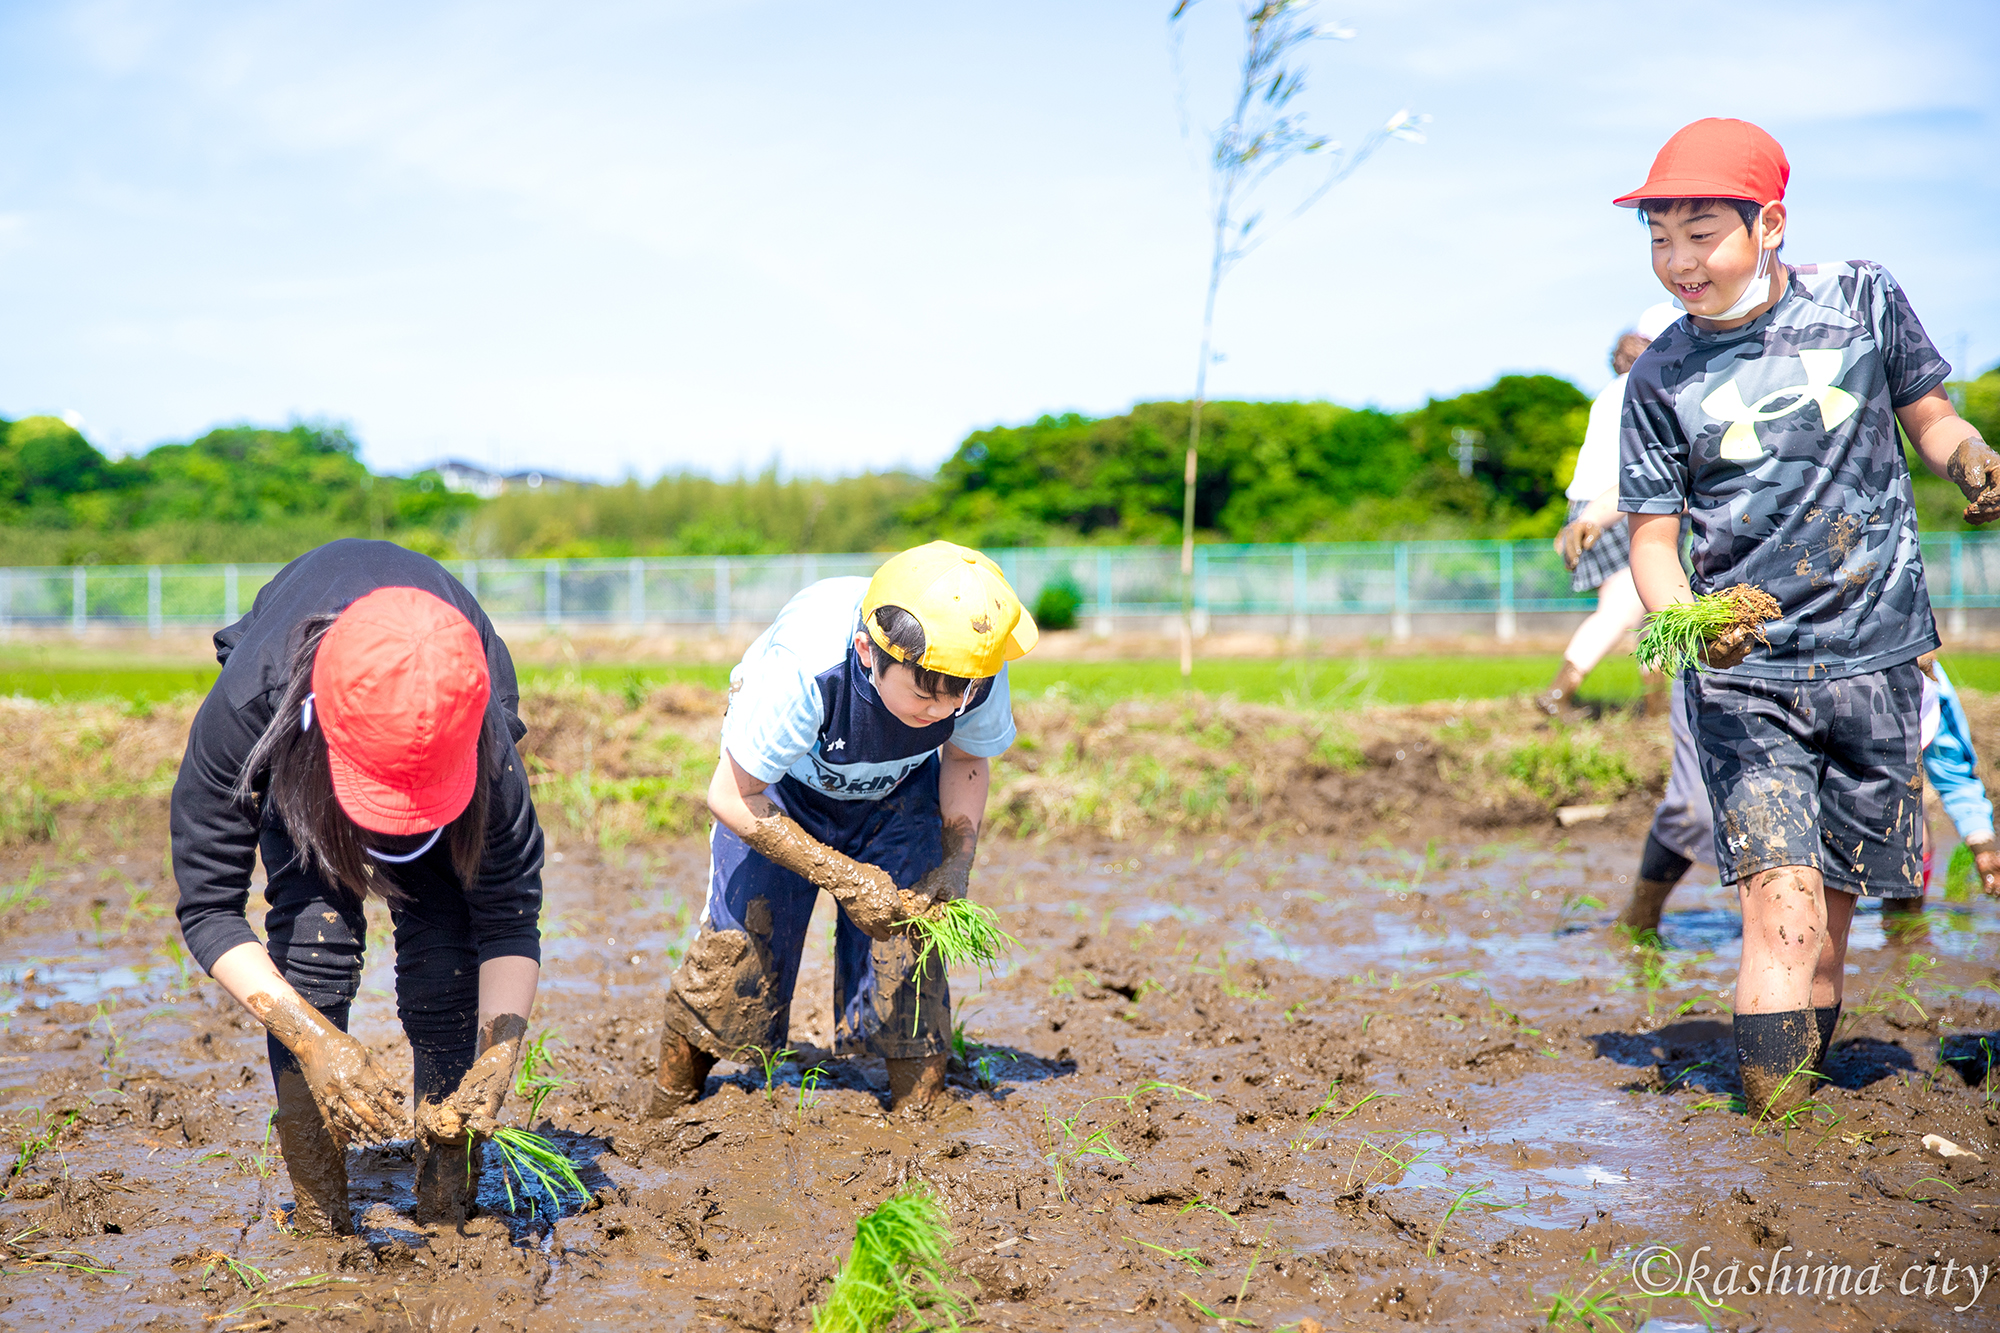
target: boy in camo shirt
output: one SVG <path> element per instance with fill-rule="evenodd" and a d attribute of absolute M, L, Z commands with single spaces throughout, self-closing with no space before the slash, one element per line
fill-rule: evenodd
<path fill-rule="evenodd" d="M 1614 202 L 1639 209 L 1650 230 L 1655 275 L 1688 313 L 1654 341 L 1631 370 L 1621 425 L 1620 511 L 1631 515 L 1632 572 L 1649 610 L 1744 582 L 1775 597 L 1782 613 L 1757 633 L 1735 627 L 1709 646 L 1705 671 L 1688 671 L 1683 691 L 1716 826 L 1717 867 L 1739 889 L 1744 952 L 1735 993 L 1734 1030 L 1747 1109 L 1756 1117 L 1785 1114 L 1804 1099 L 1838 1022 L 1848 930 L 1858 895 L 1897 898 L 1920 895 L 1919 658 L 1939 645 L 1924 578 L 1899 422 L 1927 466 L 1961 486 L 1972 524 L 2000 518 L 2000 461 L 1940 391 L 1949 372 L 1891 275 L 1869 261 L 1791 267 L 1779 261 L 1789 166 L 1777 142 L 1745 121 L 1706 119 L 1682 129 L 1661 151 L 1645 184 Z M 1692 590 L 1676 549 L 1682 512 L 1692 523 Z"/>

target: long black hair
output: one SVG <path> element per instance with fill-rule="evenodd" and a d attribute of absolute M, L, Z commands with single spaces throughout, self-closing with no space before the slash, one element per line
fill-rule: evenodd
<path fill-rule="evenodd" d="M 366 856 L 363 832 L 343 810 L 334 792 L 324 731 L 319 725 L 302 726 L 303 710 L 311 691 L 318 644 L 337 618 L 337 612 L 310 616 L 300 623 L 288 681 L 270 722 L 247 758 L 234 790 L 236 799 L 257 808 L 262 780 L 262 806 L 275 812 L 294 845 L 298 865 L 363 899 L 371 891 L 391 901 L 400 895 L 391 880 L 396 866 Z M 462 886 L 476 882 L 484 848 L 491 786 L 506 751 L 494 705 L 489 702 L 479 736 L 476 780 L 469 805 L 447 828 L 442 840 Z"/>

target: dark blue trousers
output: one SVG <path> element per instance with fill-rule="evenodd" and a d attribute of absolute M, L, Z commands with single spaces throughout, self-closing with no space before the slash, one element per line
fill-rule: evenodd
<path fill-rule="evenodd" d="M 807 930 L 820 891 L 802 877 L 767 860 L 719 823 L 712 832 L 709 890 L 700 932 L 670 984 L 666 1022 L 692 1044 L 720 1058 L 742 1059 L 755 1050 L 774 1052 L 788 1045 L 789 1015 Z M 915 975 L 916 950 L 905 938 L 874 942 L 837 909 L 834 949 L 835 1050 L 904 1060 L 941 1054 L 949 1048 L 949 992 L 942 968 L 933 961 L 918 986 Z M 899 887 L 908 887 L 943 861 L 938 762 L 933 758 L 882 800 L 834 800 L 786 777 L 765 794 L 811 835 L 839 852 L 887 871 Z"/>

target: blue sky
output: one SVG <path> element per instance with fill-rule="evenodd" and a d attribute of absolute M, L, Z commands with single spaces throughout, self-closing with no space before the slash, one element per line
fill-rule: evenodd
<path fill-rule="evenodd" d="M 1201 132 L 1218 117 L 1236 39 L 1231 0 L 1201 0 L 1175 62 L 1162 2 L 568 4 L 24 3 L 0 9 L 0 415 L 74 412 L 101 447 L 126 452 L 230 422 L 326 417 L 350 423 L 373 466 L 403 470 L 445 454 L 601 476 L 782 466 L 821 473 L 940 461 L 970 429 L 1068 410 L 1100 413 L 1190 392 L 1206 259 Z M 1791 259 L 1874 257 L 1895 271 L 1945 355 L 1983 368 L 2000 360 L 2000 7 L 1983 0 L 1649 8 L 1609 3 L 1370 0 L 1320 11 L 1358 36 L 1316 46 L 1308 101 L 1318 125 L 1352 141 L 1404 106 L 1433 115 L 1426 145 L 1393 144 L 1241 266 L 1222 293 L 1212 396 L 1314 398 L 1401 408 L 1518 370 L 1550 370 L 1597 389 L 1613 332 L 1656 298 L 1639 226 L 1607 199 L 1638 182 L 1665 136 L 1699 115 L 1742 115 L 1777 134 L 1793 161 Z"/>

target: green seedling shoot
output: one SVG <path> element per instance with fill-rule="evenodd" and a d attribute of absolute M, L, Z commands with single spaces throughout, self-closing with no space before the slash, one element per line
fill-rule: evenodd
<path fill-rule="evenodd" d="M 516 1094 L 530 1099 L 528 1121 L 531 1125 L 540 1119 L 543 1105 L 550 1096 L 570 1082 L 555 1073 L 555 1061 L 548 1048 L 551 1043 L 562 1044 L 550 1031 L 545 1031 L 526 1047 L 515 1085 Z"/>
<path fill-rule="evenodd" d="M 911 1326 L 954 1326 L 973 1315 L 971 1303 L 948 1285 L 956 1276 L 943 1258 L 952 1241 L 945 1208 L 925 1186 L 910 1185 L 857 1220 L 854 1246 L 835 1276 L 827 1303 L 813 1309 L 813 1333 L 874 1333 L 907 1316 Z"/>

